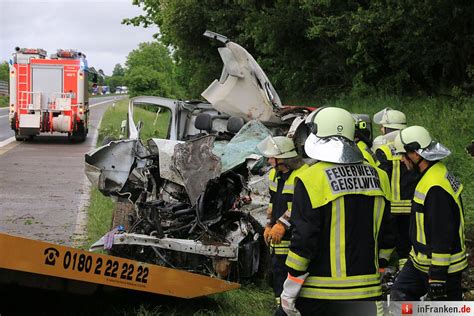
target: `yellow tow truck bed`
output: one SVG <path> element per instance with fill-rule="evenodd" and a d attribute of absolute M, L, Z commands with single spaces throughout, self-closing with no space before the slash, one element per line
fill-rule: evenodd
<path fill-rule="evenodd" d="M 94 253 L 79 249 L 0 233 L 0 283 L 16 283 L 22 285 L 35 286 L 33 280 L 38 280 L 38 287 L 45 288 L 45 277 L 57 279 L 78 281 L 96 285 L 103 285 L 140 291 L 183 298 L 191 298 L 223 292 L 239 288 L 240 284 L 179 270 L 103 254 Z M 47 281 L 46 283 L 55 283 Z"/>

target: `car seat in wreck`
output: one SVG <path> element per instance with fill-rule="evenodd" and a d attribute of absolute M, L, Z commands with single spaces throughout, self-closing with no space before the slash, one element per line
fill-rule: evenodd
<path fill-rule="evenodd" d="M 204 130 L 205 131 L 207 135 L 212 133 L 212 118 L 210 114 L 208 113 L 201 113 L 196 116 L 194 124 L 195 128 L 199 130 L 202 135 Z"/>
<path fill-rule="evenodd" d="M 240 117 L 233 116 L 229 118 L 227 124 L 227 129 L 230 133 L 234 134 L 238 133 L 245 123 L 244 119 Z"/>

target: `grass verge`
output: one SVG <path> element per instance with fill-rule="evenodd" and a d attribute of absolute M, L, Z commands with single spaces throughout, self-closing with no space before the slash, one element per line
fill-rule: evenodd
<path fill-rule="evenodd" d="M 246 315 L 265 316 L 272 315 L 274 312 L 272 304 L 273 300 L 268 298 L 272 296 L 271 289 L 265 289 L 252 285 L 248 285 L 234 291 L 192 299 L 183 299 L 145 294 L 142 296 L 147 299 L 132 299 L 130 304 L 126 307 L 122 307 L 119 314 L 124 315 L 150 316 L 165 315 L 184 315 L 207 316 L 235 316 Z"/>
<path fill-rule="evenodd" d="M 0 108 L 3 107 L 7 107 L 9 102 L 9 97 L 7 96 L 0 96 Z"/>
<path fill-rule="evenodd" d="M 100 239 L 106 232 L 110 230 L 112 221 L 113 211 L 115 203 L 111 198 L 105 196 L 94 186 L 91 191 L 90 204 L 88 214 L 88 223 L 87 227 L 88 233 L 88 243 L 87 250 L 91 244 Z"/>

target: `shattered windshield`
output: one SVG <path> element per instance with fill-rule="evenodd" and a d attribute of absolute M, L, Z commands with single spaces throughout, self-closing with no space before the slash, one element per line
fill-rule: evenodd
<path fill-rule="evenodd" d="M 256 148 L 257 144 L 271 134 L 270 130 L 259 121 L 255 120 L 252 120 L 242 127 L 242 129 L 228 142 L 216 142 L 213 151 L 216 155 L 220 157 L 222 166 L 222 172 L 225 172 L 243 163 L 248 157 L 260 157 L 260 154 Z"/>

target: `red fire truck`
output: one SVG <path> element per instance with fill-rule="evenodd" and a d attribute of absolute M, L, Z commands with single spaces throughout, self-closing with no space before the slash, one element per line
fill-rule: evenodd
<path fill-rule="evenodd" d="M 51 133 L 56 132 L 67 133 L 70 141 L 84 141 L 88 131 L 88 125 L 89 105 L 87 79 L 88 70 L 86 57 L 83 53 L 72 50 L 58 49 L 57 53 L 52 55 L 48 59 L 46 51 L 42 49 L 22 48 L 17 47 L 10 64 L 10 109 L 9 116 L 11 128 L 15 131 L 16 140 L 25 140 L 41 133 Z"/>

